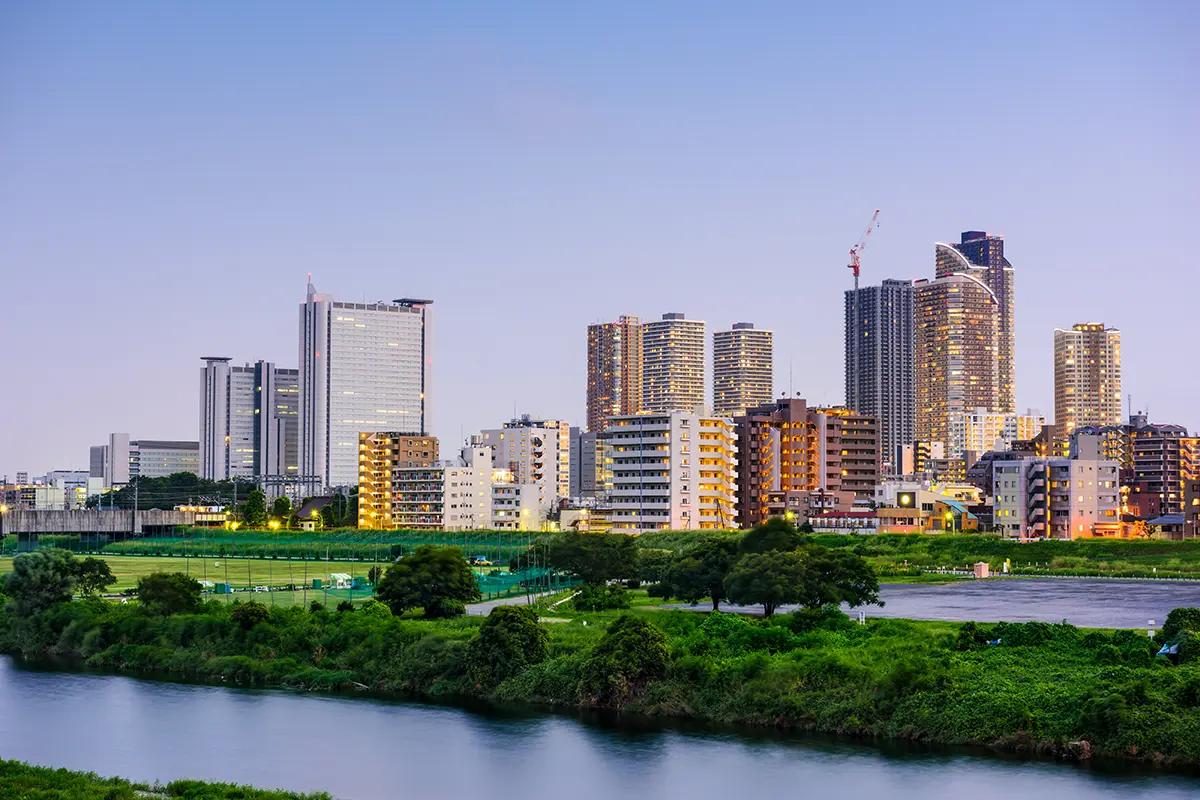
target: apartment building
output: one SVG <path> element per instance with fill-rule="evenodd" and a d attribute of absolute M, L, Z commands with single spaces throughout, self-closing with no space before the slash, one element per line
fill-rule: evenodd
<path fill-rule="evenodd" d="M 482 444 L 493 449 L 493 467 L 511 471 L 517 484 L 536 484 L 539 488 L 539 500 L 542 516 L 547 516 L 560 500 L 569 497 L 571 492 L 571 438 L 569 422 L 557 420 L 536 420 L 527 414 L 506 423 L 499 429 L 482 430 Z"/>
<path fill-rule="evenodd" d="M 737 526 L 735 503 L 737 482 L 736 440 L 732 420 L 681 412 L 613 417 L 601 438 L 604 443 L 611 487 L 608 493 L 612 531 L 634 533 L 651 530 L 731 529 Z"/>

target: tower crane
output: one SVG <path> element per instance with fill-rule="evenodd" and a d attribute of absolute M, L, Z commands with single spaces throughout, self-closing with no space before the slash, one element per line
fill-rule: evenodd
<path fill-rule="evenodd" d="M 860 363 L 859 354 L 861 338 L 858 300 L 861 254 L 866 247 L 871 233 L 878 225 L 880 210 L 876 209 L 869 223 L 857 244 L 850 249 L 850 262 L 847 267 L 853 271 L 854 289 L 851 299 L 852 309 L 851 362 L 851 373 L 847 381 L 846 404 L 852 410 L 857 411 L 861 410 L 859 392 L 860 375 L 859 370 Z"/>

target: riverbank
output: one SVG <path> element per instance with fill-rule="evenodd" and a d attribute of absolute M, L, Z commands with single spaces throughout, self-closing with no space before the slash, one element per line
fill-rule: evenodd
<path fill-rule="evenodd" d="M 164 784 L 135 783 L 119 778 L 106 778 L 90 773 L 34 766 L 20 762 L 0 759 L 0 797 L 19 799 L 27 798 L 54 798 L 58 800 L 151 800 L 173 798 L 186 800 L 331 800 L 331 796 L 325 792 L 301 793 L 279 790 L 265 790 L 225 783 L 214 783 L 186 780 L 179 780 Z"/>
<path fill-rule="evenodd" d="M 623 650 L 613 650 L 605 632 L 617 613 L 567 614 L 571 621 L 539 626 L 545 637 L 545 656 L 534 663 L 506 664 L 498 679 L 483 678 L 471 644 L 479 634 L 481 619 L 429 621 L 363 613 L 274 608 L 266 620 L 247 627 L 233 620 L 228 606 L 208 604 L 200 614 L 155 617 L 134 606 L 75 600 L 25 620 L 0 612 L 0 650 L 27 660 L 233 685 L 525 703 L 558 708 L 606 708 L 640 715 L 953 745 L 964 744 L 1082 759 L 1092 755 L 1176 765 L 1200 765 L 1200 668 L 1194 663 L 1173 667 L 1154 657 L 1155 643 L 1130 630 L 1108 634 L 1040 623 L 969 627 L 953 623 L 875 620 L 860 626 L 838 613 L 788 615 L 753 621 L 735 616 L 634 609 L 662 639 L 662 668 L 647 674 L 622 673 Z M 620 692 L 590 692 L 580 679 L 601 667 L 614 671 Z M 508 659 L 511 653 L 497 649 L 485 658 Z"/>

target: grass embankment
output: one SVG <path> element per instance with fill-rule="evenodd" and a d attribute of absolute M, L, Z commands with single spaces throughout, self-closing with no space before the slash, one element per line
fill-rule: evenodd
<path fill-rule="evenodd" d="M 268 620 L 245 629 L 231 618 L 229 607 L 211 603 L 200 614 L 154 617 L 134 605 L 75 600 L 25 620 L 0 612 L 0 650 L 28 658 L 67 658 L 96 668 L 245 685 L 517 701 L 565 707 L 609 707 L 639 714 L 952 744 L 980 743 L 1006 749 L 1082 756 L 1086 753 L 1200 766 L 1200 664 L 1173 666 L 1153 655 L 1156 644 L 1132 631 L 1086 632 L 1067 625 L 1001 624 L 971 635 L 958 624 L 876 619 L 861 627 L 838 613 L 779 616 L 769 620 L 636 609 L 631 613 L 662 633 L 661 669 L 651 674 L 622 674 L 622 659 L 633 657 L 606 649 L 606 626 L 619 617 L 616 612 L 582 614 L 561 606 L 550 614 L 570 620 L 545 626 L 546 658 L 534 664 L 505 662 L 506 677 L 493 685 L 478 676 L 479 647 L 471 654 L 471 642 L 479 635 L 480 619 L 429 621 L 362 612 L 309 612 L 296 608 L 272 608 Z M 609 674 L 620 691 L 598 696 L 584 682 L 599 672 Z M 505 659 L 507 651 L 484 652 L 484 658 Z"/>
<path fill-rule="evenodd" d="M 988 534 L 958 535 L 865 535 L 819 534 L 809 537 L 816 543 L 834 549 L 848 548 L 868 561 L 876 570 L 882 582 L 922 575 L 925 569 L 952 568 L 964 569 L 980 561 L 987 562 L 994 574 L 999 573 L 1006 558 L 1011 561 L 1013 575 L 1061 575 L 1136 578 L 1200 578 L 1200 541 L 1087 539 L 1022 543 Z M 694 540 L 695 532 L 644 533 L 637 541 L 640 547 L 678 551 Z"/>
<path fill-rule="evenodd" d="M 0 760 L 0 797 L 16 800 L 77 800 L 152 800 L 156 798 L 179 798 L 186 800 L 332 800 L 328 793 L 300 793 L 277 790 L 265 790 L 230 784 L 184 780 L 163 784 L 149 784 L 132 782 L 119 778 L 104 778 L 94 774 L 32 766 L 20 762 Z"/>

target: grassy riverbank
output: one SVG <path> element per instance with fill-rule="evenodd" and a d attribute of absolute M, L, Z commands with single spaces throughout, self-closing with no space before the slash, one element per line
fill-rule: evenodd
<path fill-rule="evenodd" d="M 471 647 L 480 634 L 481 619 L 426 620 L 392 617 L 383 609 L 340 613 L 276 607 L 258 624 L 238 624 L 228 606 L 209 603 L 201 613 L 156 617 L 132 604 L 120 606 L 98 601 L 72 601 L 25 619 L 0 611 L 0 650 L 22 657 L 112 670 L 249 686 L 281 686 L 312 691 L 336 690 L 527 702 L 562 707 L 608 707 L 640 714 L 952 744 L 979 743 L 1004 749 L 1085 757 L 1090 754 L 1200 766 L 1200 666 L 1194 661 L 1176 667 L 1153 655 L 1157 645 L 1134 632 L 1101 633 L 1039 623 L 968 627 L 952 624 L 877 619 L 862 627 L 831 611 L 778 616 L 771 620 L 633 609 L 649 640 L 629 644 L 629 631 L 605 632 L 619 614 L 562 612 L 570 621 L 537 626 L 545 645 L 538 659 L 514 658 L 507 644 Z M 625 664 L 651 653 L 654 669 L 628 671 Z"/>
<path fill-rule="evenodd" d="M 277 790 L 265 790 L 229 784 L 184 780 L 163 784 L 149 784 L 132 782 L 119 778 L 104 778 L 94 774 L 32 766 L 20 762 L 0 760 L 0 797 L 17 800 L 151 800 L 155 798 L 192 800 L 332 800 L 328 793 L 300 793 Z"/>

